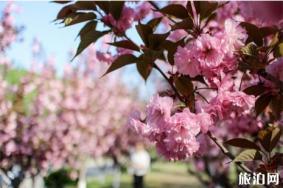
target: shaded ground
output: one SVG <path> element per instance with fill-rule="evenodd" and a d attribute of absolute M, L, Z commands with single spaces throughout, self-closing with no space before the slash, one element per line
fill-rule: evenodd
<path fill-rule="evenodd" d="M 153 164 L 151 171 L 146 177 L 145 180 L 145 187 L 148 188 L 195 188 L 202 187 L 195 178 L 191 176 L 186 172 L 187 168 L 184 164 L 176 163 L 162 163 L 158 162 Z M 109 177 L 104 178 L 106 179 L 102 182 L 97 179 L 92 179 L 88 184 L 88 188 L 111 188 L 112 177 L 109 176 Z M 121 175 L 121 188 L 131 188 L 132 177 L 129 174 L 125 173 Z"/>

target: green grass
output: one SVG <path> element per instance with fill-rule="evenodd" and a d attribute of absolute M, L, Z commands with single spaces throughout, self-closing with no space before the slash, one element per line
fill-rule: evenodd
<path fill-rule="evenodd" d="M 5 80 L 6 79 L 8 83 L 13 84 L 18 84 L 21 78 L 27 74 L 27 71 L 20 69 L 9 69 L 7 72 L 6 76 Z"/>
<path fill-rule="evenodd" d="M 190 176 L 187 172 L 187 168 L 185 164 L 177 163 L 169 163 L 159 162 L 153 164 L 150 173 L 146 175 L 145 180 L 145 187 L 148 188 L 195 188 L 202 187 L 194 177 Z M 104 181 L 105 182 L 102 182 L 97 179 L 93 179 L 88 182 L 88 188 L 111 188 L 112 178 L 111 176 L 107 176 Z M 121 188 L 131 188 L 132 186 L 132 176 L 126 173 L 121 174 Z"/>

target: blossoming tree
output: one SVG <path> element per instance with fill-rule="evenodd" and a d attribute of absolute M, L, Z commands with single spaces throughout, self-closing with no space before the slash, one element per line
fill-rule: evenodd
<path fill-rule="evenodd" d="M 282 71 L 283 63 L 282 54 L 283 37 L 282 28 L 282 3 L 278 2 L 204 2 L 183 1 L 177 2 L 112 2 L 91 1 L 85 2 L 61 2 L 64 6 L 57 15 L 57 20 L 68 26 L 79 23 L 86 22 L 79 33 L 80 41 L 75 57 L 91 44 L 96 42 L 100 37 L 113 36 L 107 44 L 111 50 L 98 52 L 101 60 L 110 64 L 106 74 L 130 64 L 135 64 L 140 75 L 146 80 L 153 70 L 157 70 L 168 84 L 168 88 L 159 92 L 150 99 L 144 116 L 140 113 L 135 113 L 131 116 L 130 121 L 131 127 L 155 144 L 158 152 L 168 160 L 187 160 L 194 157 L 197 171 L 190 171 L 199 178 L 204 184 L 212 186 L 219 184 L 226 187 L 231 187 L 233 182 L 229 177 L 228 169 L 230 165 L 223 163 L 230 160 L 237 166 L 235 170 L 241 170 L 249 173 L 257 171 L 262 173 L 276 172 L 280 169 L 282 156 L 279 142 L 281 133 L 283 98 L 282 94 L 283 84 Z M 199 171 L 203 171 L 211 180 L 205 180 L 200 176 Z M 241 152 L 234 147 L 241 148 Z"/>
<path fill-rule="evenodd" d="M 27 70 L 14 82 L 9 81 L 10 72 L 15 71 L 5 52 L 17 38 L 17 28 L 13 23 L 12 13 L 14 4 L 9 3 L 3 12 L 1 22 L 0 43 L 1 48 L 0 107 L 0 169 L 10 178 L 13 187 L 18 187 L 26 175 L 33 177 L 39 174 L 45 175 L 48 171 L 68 166 L 76 171 L 80 170 L 84 160 L 89 157 L 94 158 L 109 155 L 114 156 L 120 150 L 126 150 L 138 137 L 130 138 L 134 134 L 125 135 L 120 148 L 117 144 L 123 132 L 129 131 L 125 126 L 127 122 L 127 118 L 132 109 L 140 103 L 133 101 L 130 92 L 123 83 L 119 81 L 119 74 L 108 76 L 98 80 L 104 69 L 97 61 L 96 47 L 89 48 L 85 55 L 80 56 L 80 64 L 76 66 L 66 66 L 63 75 L 58 76 L 55 66 L 55 59 L 49 58 L 43 63 L 34 58 L 31 70 Z M 37 53 L 39 45 L 37 41 L 33 47 L 33 53 Z M 112 148 L 115 143 L 117 147 L 114 153 Z M 115 93 L 111 92 L 115 87 Z"/>

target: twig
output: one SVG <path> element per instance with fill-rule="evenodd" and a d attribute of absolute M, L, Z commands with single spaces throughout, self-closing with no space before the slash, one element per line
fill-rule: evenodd
<path fill-rule="evenodd" d="M 181 96 L 171 81 L 159 67 L 154 63 L 153 62 L 153 67 L 157 69 L 160 73 L 166 80 L 170 85 L 171 87 L 174 91 L 176 95 L 180 101 L 185 102 L 182 98 Z"/>
<path fill-rule="evenodd" d="M 229 150 L 214 136 L 213 136 L 211 132 L 208 132 L 208 134 L 209 138 L 213 140 L 216 145 L 220 148 L 223 153 L 224 154 L 232 160 L 236 159 L 235 158 L 235 156 L 229 152 Z M 239 162 L 236 162 L 237 165 L 243 170 L 249 173 L 253 172 L 245 165 Z"/>
<path fill-rule="evenodd" d="M 209 104 L 209 102 L 203 95 L 198 92 L 194 92 L 201 97 L 205 102 Z"/>
<path fill-rule="evenodd" d="M 196 177 L 203 185 L 208 186 L 209 184 L 209 182 L 205 180 L 204 179 L 200 174 L 190 169 L 188 169 L 188 172 L 192 175 Z"/>

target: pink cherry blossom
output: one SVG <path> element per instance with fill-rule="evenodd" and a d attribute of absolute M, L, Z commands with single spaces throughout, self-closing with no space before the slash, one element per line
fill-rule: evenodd
<path fill-rule="evenodd" d="M 135 12 L 134 19 L 136 21 L 144 19 L 144 18 L 150 14 L 151 11 L 152 13 L 152 6 L 149 4 L 151 3 L 149 3 L 145 1 L 146 2 L 142 2 L 139 6 L 135 8 Z"/>
<path fill-rule="evenodd" d="M 243 28 L 240 27 L 239 24 L 234 21 L 230 19 L 226 19 L 224 25 L 224 33 L 223 40 L 224 44 L 223 47 L 226 54 L 229 54 L 230 58 L 235 52 L 235 51 L 240 49 L 240 47 L 243 47 L 244 43 L 244 42 L 247 38 L 247 35 L 243 29 Z"/>
<path fill-rule="evenodd" d="M 113 28 L 114 33 L 118 35 L 122 35 L 126 30 L 130 28 L 132 23 L 133 23 L 134 19 L 134 15 L 135 13 L 133 9 L 125 6 L 124 7 L 122 11 L 121 16 L 117 21 L 112 15 L 113 14 L 109 14 L 103 17 L 102 20 L 106 25 Z"/>
<path fill-rule="evenodd" d="M 197 55 L 197 61 L 200 63 L 201 69 L 205 70 L 219 66 L 221 64 L 224 57 L 223 50 L 222 52 L 221 45 L 221 40 L 215 37 L 213 37 L 207 34 L 203 35 L 201 35 L 195 42 L 195 46 L 197 49 L 198 54 Z"/>
<path fill-rule="evenodd" d="M 189 43 L 184 47 L 178 47 L 177 51 L 174 56 L 174 60 L 177 68 L 180 73 L 194 77 L 200 74 L 201 72 L 200 66 L 197 60 L 196 53 L 197 55 L 197 52 L 194 46 L 194 42 L 193 44 Z"/>
<path fill-rule="evenodd" d="M 253 96 L 248 95 L 240 91 L 220 91 L 216 97 L 212 99 L 207 110 L 214 118 L 219 119 L 217 118 L 222 119 L 229 118 L 230 114 L 234 112 L 238 113 L 243 114 L 249 113 L 253 106 L 255 101 L 255 97 Z"/>
<path fill-rule="evenodd" d="M 183 112 L 177 113 L 168 120 L 168 124 L 161 133 L 157 133 L 155 140 L 156 141 L 157 151 L 166 158 L 170 160 L 183 160 L 188 158 L 192 156 L 199 148 L 199 144 L 196 140 L 196 136 L 200 131 L 200 126 L 196 122 L 192 122 L 191 115 L 193 114 L 186 108 Z"/>
<path fill-rule="evenodd" d="M 154 125 L 159 127 L 163 127 L 166 120 L 168 118 L 171 116 L 171 111 L 173 107 L 173 99 L 169 97 L 161 97 L 158 95 L 154 95 L 156 96 L 152 97 L 148 105 L 147 106 L 147 121 L 150 125 Z"/>

